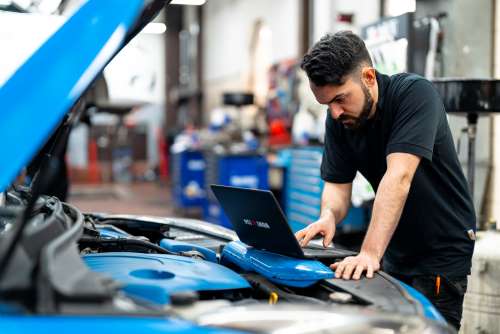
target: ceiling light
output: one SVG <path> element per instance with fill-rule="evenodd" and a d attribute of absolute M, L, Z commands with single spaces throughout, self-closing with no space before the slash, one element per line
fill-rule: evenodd
<path fill-rule="evenodd" d="M 14 0 L 16 1 L 11 1 L 15 4 L 24 9 L 28 9 L 31 5 L 32 4 L 30 0 Z"/>
<path fill-rule="evenodd" d="M 51 14 L 55 12 L 59 7 L 61 3 L 61 0 L 47 0 L 39 2 L 38 7 L 39 11 L 46 14 Z"/>
<path fill-rule="evenodd" d="M 148 23 L 141 32 L 147 34 L 164 34 L 167 28 L 165 24 L 164 23 L 152 22 L 150 23 Z"/>
<path fill-rule="evenodd" d="M 205 0 L 172 0 L 170 4 L 183 5 L 195 5 L 199 6 L 202 5 L 207 1 Z"/>

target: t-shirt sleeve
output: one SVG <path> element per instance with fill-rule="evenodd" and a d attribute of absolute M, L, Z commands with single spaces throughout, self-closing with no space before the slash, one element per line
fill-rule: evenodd
<path fill-rule="evenodd" d="M 340 130 L 335 128 L 334 122 L 330 115 L 328 115 L 326 120 L 325 133 L 325 140 L 324 149 L 321 166 L 321 178 L 325 181 L 333 183 L 351 183 L 356 175 L 356 168 L 352 158 L 339 137 L 339 133 L 334 132 Z"/>
<path fill-rule="evenodd" d="M 395 108 L 392 128 L 386 149 L 386 155 L 397 152 L 413 154 L 432 161 L 434 145 L 441 114 L 445 111 L 442 101 L 437 92 L 430 82 L 422 79 L 413 81 L 406 89 L 401 90 L 398 106 Z"/>

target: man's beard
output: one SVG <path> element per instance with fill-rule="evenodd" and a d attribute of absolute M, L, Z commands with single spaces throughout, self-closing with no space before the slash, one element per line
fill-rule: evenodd
<path fill-rule="evenodd" d="M 343 124 L 345 128 L 352 130 L 358 130 L 362 129 L 366 126 L 373 104 L 373 99 L 367 87 L 361 82 L 361 86 L 364 94 L 364 102 L 362 110 L 359 116 L 356 118 L 340 115 L 339 119 Z M 348 120 L 354 122 L 350 124 L 342 122 Z"/>

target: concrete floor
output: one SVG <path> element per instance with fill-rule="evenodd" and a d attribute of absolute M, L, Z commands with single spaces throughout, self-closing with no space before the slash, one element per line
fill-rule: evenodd
<path fill-rule="evenodd" d="M 182 216 L 183 214 L 175 211 L 172 204 L 169 186 L 155 183 L 133 183 L 129 184 L 114 184 L 92 185 L 72 185 L 68 202 L 73 204 L 83 212 L 94 212 L 149 215 L 160 216 Z"/>

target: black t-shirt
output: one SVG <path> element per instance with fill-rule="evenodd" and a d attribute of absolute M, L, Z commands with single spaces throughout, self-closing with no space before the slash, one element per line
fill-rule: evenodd
<path fill-rule="evenodd" d="M 459 162 L 441 98 L 431 83 L 418 75 L 403 73 L 391 77 L 377 73 L 379 96 L 375 116 L 360 130 L 350 130 L 328 115 L 326 123 L 325 146 L 321 168 L 321 178 L 330 183 L 351 183 L 357 170 L 367 179 L 376 192 L 387 168 L 386 155 L 397 152 L 410 153 L 422 157 L 414 176 L 401 218 L 384 256 L 383 266 L 385 271 L 406 275 L 430 274 L 459 275 L 469 275 L 474 244 L 469 231 L 475 231 L 475 214 L 468 186 Z"/>

